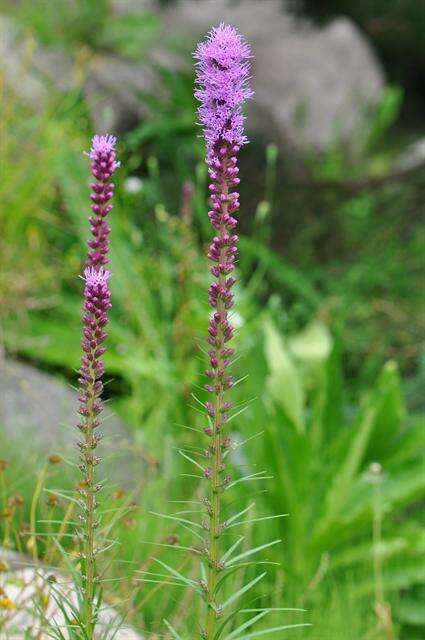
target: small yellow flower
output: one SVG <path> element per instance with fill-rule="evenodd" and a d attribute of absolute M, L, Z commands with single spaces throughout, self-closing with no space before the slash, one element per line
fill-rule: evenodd
<path fill-rule="evenodd" d="M 4 595 L 0 597 L 0 608 L 11 610 L 11 609 L 15 609 L 16 607 L 15 603 L 8 597 Z"/>
<path fill-rule="evenodd" d="M 30 552 L 34 550 L 35 544 L 35 537 L 33 536 L 31 536 L 28 540 L 26 544 L 26 550 Z"/>
<path fill-rule="evenodd" d="M 43 608 L 47 608 L 47 607 L 49 603 L 49 595 L 45 593 L 42 593 L 40 597 L 41 604 Z"/>

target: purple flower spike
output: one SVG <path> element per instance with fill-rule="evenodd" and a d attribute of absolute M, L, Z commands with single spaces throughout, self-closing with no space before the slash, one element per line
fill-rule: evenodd
<path fill-rule="evenodd" d="M 113 207 L 110 203 L 114 189 L 114 183 L 109 180 L 120 164 L 116 159 L 115 147 L 117 139 L 111 135 L 100 136 L 95 134 L 92 141 L 92 149 L 86 154 L 91 160 L 91 171 L 96 181 L 91 184 L 92 193 L 91 195 L 93 216 L 89 217 L 93 239 L 88 241 L 89 248 L 87 264 L 97 269 L 108 263 L 107 255 L 109 247 L 109 239 L 110 227 L 105 219 Z"/>
<path fill-rule="evenodd" d="M 194 54 L 196 60 L 198 88 L 195 92 L 195 96 L 201 103 L 199 110 L 200 121 L 204 128 L 204 134 L 207 144 L 208 158 L 213 168 L 221 169 L 221 143 L 225 143 L 223 151 L 229 147 L 239 147 L 248 141 L 244 133 L 244 117 L 242 113 L 242 106 L 246 99 L 252 98 L 253 94 L 248 84 L 250 69 L 250 47 L 234 27 L 222 23 L 217 28 L 213 28 L 208 35 L 206 41 L 199 44 Z"/>
<path fill-rule="evenodd" d="M 234 351 L 228 344 L 232 339 L 234 331 L 229 315 L 234 303 L 233 288 L 237 279 L 232 275 L 235 267 L 238 237 L 234 232 L 237 224 L 236 213 L 239 208 L 239 194 L 234 190 L 240 181 L 238 176 L 237 155 L 242 145 L 248 142 L 244 132 L 243 102 L 253 95 L 248 83 L 250 68 L 250 47 L 233 26 L 221 24 L 209 32 L 206 40 L 198 45 L 195 53 L 197 73 L 195 97 L 200 101 L 199 118 L 204 130 L 210 178 L 211 209 L 208 213 L 214 233 L 207 257 L 212 263 L 210 270 L 214 279 L 208 290 L 208 300 L 212 310 L 208 329 L 209 365 L 205 372 L 208 382 L 204 387 L 211 396 L 204 404 L 210 425 L 203 430 L 210 439 L 209 456 L 212 465 L 204 469 L 204 478 L 209 482 L 209 492 L 207 512 L 210 520 L 208 541 L 206 546 L 208 562 L 207 615 L 202 637 L 211 640 L 215 638 L 221 605 L 217 598 L 220 570 L 221 572 L 219 541 L 223 528 L 221 521 L 221 496 L 227 489 L 231 481 L 230 476 L 226 474 L 225 451 L 232 445 L 226 429 L 232 403 L 225 397 L 235 382 L 228 371 Z"/>

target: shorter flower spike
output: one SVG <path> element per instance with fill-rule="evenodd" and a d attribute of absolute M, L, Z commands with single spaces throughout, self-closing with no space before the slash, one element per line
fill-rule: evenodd
<path fill-rule="evenodd" d="M 94 135 L 90 152 L 85 154 L 91 159 L 91 168 L 92 174 L 96 181 L 91 184 L 92 193 L 91 197 L 92 203 L 91 207 L 93 214 L 89 219 L 91 226 L 92 239 L 88 241 L 89 249 L 87 265 L 97 268 L 108 263 L 109 236 L 110 228 L 106 220 L 107 216 L 113 207 L 110 203 L 114 190 L 114 183 L 109 180 L 120 164 L 116 159 L 116 138 L 111 135 L 100 136 Z"/>

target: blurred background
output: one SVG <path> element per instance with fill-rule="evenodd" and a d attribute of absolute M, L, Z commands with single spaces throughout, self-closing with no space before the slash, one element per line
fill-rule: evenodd
<path fill-rule="evenodd" d="M 238 484 L 236 499 L 246 503 L 255 494 L 259 514 L 290 513 L 247 532 L 251 539 L 282 538 L 284 543 L 270 549 L 266 558 L 279 563 L 256 598 L 270 606 L 303 606 L 313 629 L 291 637 L 330 640 L 392 638 L 419 640 L 425 632 L 423 506 L 425 471 L 423 463 L 425 358 L 424 347 L 425 56 L 425 3 L 420 0 L 167 0 L 0 0 L 1 164 L 0 199 L 0 385 L 1 457 L 8 461 L 8 481 L 13 490 L 29 496 L 43 455 L 73 444 L 74 385 L 80 356 L 81 274 L 88 228 L 88 165 L 84 153 L 94 132 L 117 134 L 120 163 L 112 225 L 111 259 L 113 304 L 107 365 L 111 420 L 104 429 L 124 437 L 129 448 L 109 447 L 122 463 L 105 463 L 122 474 L 113 481 L 126 488 L 142 487 L 139 511 L 120 531 L 123 558 L 144 563 L 150 552 L 140 540 L 161 540 L 174 533 L 147 513 L 166 510 L 169 498 L 200 489 L 178 474 L 187 469 L 175 448 L 197 445 L 193 429 L 201 423 L 191 395 L 205 365 L 199 348 L 206 332 L 208 274 L 205 251 L 210 235 L 203 143 L 196 120 L 192 50 L 207 29 L 223 20 L 237 25 L 252 45 L 254 98 L 247 110 L 248 145 L 241 154 L 241 234 L 237 296 L 237 375 L 246 378 L 234 391 L 247 410 L 234 421 L 234 438 L 250 442 L 235 461 L 236 468 L 266 469 L 272 477 L 262 488 Z M 165 615 L 178 627 L 193 628 L 186 597 L 172 587 L 154 591 L 134 585 L 125 570 L 135 598 L 129 619 L 150 638 L 157 638 Z M 13 520 L 18 533 L 28 518 L 30 496 Z M 64 478 L 56 473 L 50 480 L 56 487 Z"/>

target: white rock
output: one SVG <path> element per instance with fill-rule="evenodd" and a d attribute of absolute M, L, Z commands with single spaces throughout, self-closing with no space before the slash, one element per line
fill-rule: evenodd
<path fill-rule="evenodd" d="M 76 443 L 80 435 L 76 426 L 78 422 L 78 409 L 77 393 L 68 385 L 57 378 L 40 371 L 29 365 L 9 359 L 3 359 L 0 353 L 0 425 L 10 443 L 14 441 L 19 445 L 18 452 L 22 459 L 37 459 L 54 453 L 76 459 L 78 455 Z M 101 442 L 98 450 L 102 458 L 101 473 L 108 477 L 108 484 L 113 483 L 132 488 L 143 472 L 142 456 L 125 424 L 115 416 L 110 416 L 106 411 L 101 430 L 105 437 Z"/>
<path fill-rule="evenodd" d="M 74 607 L 77 603 L 77 599 L 71 583 L 60 573 L 41 567 L 22 566 L 29 562 L 27 558 L 16 553 L 5 550 L 0 550 L 0 561 L 6 561 L 12 570 L 0 573 L 0 584 L 4 594 L 13 604 L 13 608 L 1 610 L 5 620 L 2 632 L 6 633 L 7 640 L 22 640 L 24 632 L 31 632 L 31 637 L 36 637 L 40 640 L 47 640 L 52 637 L 47 631 L 49 625 L 60 627 L 66 638 L 68 637 L 65 627 L 65 619 L 56 601 L 58 597 L 64 596 L 64 602 L 69 601 Z M 121 618 L 118 612 L 111 607 L 104 605 L 99 614 L 99 621 L 96 629 L 97 637 L 104 639 L 109 637 L 117 640 L 143 640 L 142 636 L 129 627 L 121 624 Z M 40 602 L 44 604 L 44 619 L 40 612 Z M 71 607 L 67 606 L 68 612 Z"/>

